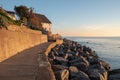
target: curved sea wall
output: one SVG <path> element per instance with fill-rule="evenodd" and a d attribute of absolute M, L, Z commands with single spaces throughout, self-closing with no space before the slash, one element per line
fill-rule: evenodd
<path fill-rule="evenodd" d="M 49 54 L 52 48 L 53 48 L 57 45 L 61 45 L 63 42 L 63 40 L 58 40 L 60 39 L 56 40 L 57 41 L 50 44 L 52 45 L 49 45 L 44 54 L 48 57 Z"/>
<path fill-rule="evenodd" d="M 51 65 L 48 59 L 48 56 L 52 48 L 53 48 L 57 45 L 61 45 L 63 42 L 63 40 L 56 40 L 56 42 L 47 42 L 50 43 L 50 44 L 43 53 L 45 54 L 39 54 L 38 57 L 39 55 L 38 59 L 39 67 L 37 75 L 37 80 L 56 80 L 54 73 L 51 67 Z M 44 71 L 41 69 L 45 69 L 43 70 L 46 71 L 45 75 L 46 75 L 44 79 L 43 77 L 45 76 L 42 74 L 45 74 L 40 71 Z M 48 73 L 49 75 L 50 76 L 47 75 Z M 42 57 L 42 58 L 41 59 L 41 57 Z M 42 76 L 41 77 L 41 75 L 42 75 Z"/>
<path fill-rule="evenodd" d="M 31 47 L 35 47 L 34 46 L 42 43 L 47 42 L 47 36 L 42 34 L 40 33 L 42 32 L 35 31 L 37 32 L 32 33 L 34 32 L 26 32 L 14 31 L 4 30 L 0 30 L 0 62 L 3 61 L 8 58 L 15 55 L 16 54 L 17 54 L 22 51 Z"/>

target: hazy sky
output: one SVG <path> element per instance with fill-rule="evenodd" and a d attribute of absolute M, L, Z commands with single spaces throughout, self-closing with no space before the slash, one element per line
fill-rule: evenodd
<path fill-rule="evenodd" d="M 59 33 L 63 35 L 64 36 L 120 36 L 120 0 L 0 0 L 0 4 L 4 9 L 9 10 L 14 10 L 14 6 L 25 5 L 29 7 L 33 7 L 34 8 L 36 13 L 40 13 L 46 15 L 51 21 L 53 25 L 53 29 L 52 27 L 54 33 Z"/>

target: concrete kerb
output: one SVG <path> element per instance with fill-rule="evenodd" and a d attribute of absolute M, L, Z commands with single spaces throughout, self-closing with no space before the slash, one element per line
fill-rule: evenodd
<path fill-rule="evenodd" d="M 54 48 L 57 44 L 62 44 L 63 43 L 63 40 L 60 40 L 59 41 L 57 40 L 56 42 L 51 43 L 50 45 L 48 46 L 47 49 L 45 50 L 44 54 L 41 54 L 40 53 L 38 55 L 39 68 L 44 67 L 44 68 L 47 68 L 48 71 L 48 73 L 50 73 L 49 76 L 51 76 L 50 78 L 52 79 L 49 79 L 49 80 L 56 80 L 55 77 L 53 70 L 52 71 L 51 64 L 49 63 L 49 61 L 48 61 L 48 57 L 47 57 L 53 47 Z M 45 79 L 40 79 L 40 78 L 37 78 L 37 80 L 45 80 Z M 38 77 L 39 77 L 40 74 L 39 74 L 39 72 L 38 72 Z M 42 58 L 41 58 L 42 57 Z M 39 71 L 39 70 L 38 70 Z M 47 77 L 47 76 L 46 77 Z"/>
<path fill-rule="evenodd" d="M 51 48 L 55 47 L 56 45 L 56 43 L 50 43 L 50 44 L 47 48 L 43 53 L 38 53 L 38 65 L 39 63 L 38 73 L 36 79 L 37 80 L 47 80 L 45 79 L 50 80 L 56 80 L 55 77 L 54 73 L 51 67 L 51 64 L 49 62 L 47 57 L 49 52 L 50 52 Z"/>
<path fill-rule="evenodd" d="M 57 45 L 59 45 L 63 43 L 63 40 L 58 40 L 60 39 L 56 40 L 56 42 L 51 43 L 48 47 L 45 52 L 45 55 L 48 56 L 48 55 L 52 48 L 53 48 Z"/>
<path fill-rule="evenodd" d="M 46 50 L 44 54 L 46 55 L 46 58 L 53 47 L 54 48 L 57 44 L 56 43 L 56 42 L 54 42 L 50 44 Z"/>

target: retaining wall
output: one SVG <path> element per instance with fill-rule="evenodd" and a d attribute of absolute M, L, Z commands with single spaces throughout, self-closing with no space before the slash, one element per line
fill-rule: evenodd
<path fill-rule="evenodd" d="M 16 54 L 17 54 L 22 51 L 29 48 L 42 43 L 47 42 L 47 36 L 42 34 L 38 32 L 34 33 L 20 32 L 5 30 L 0 30 L 0 62 Z"/>
<path fill-rule="evenodd" d="M 45 54 L 47 57 L 52 48 L 56 47 L 55 46 L 63 43 L 63 40 L 56 40 L 56 42 L 51 43 L 51 46 L 50 44 L 45 52 Z"/>

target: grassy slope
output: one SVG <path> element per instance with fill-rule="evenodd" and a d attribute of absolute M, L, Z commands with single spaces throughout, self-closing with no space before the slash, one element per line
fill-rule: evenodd
<path fill-rule="evenodd" d="M 18 21 L 16 21 L 10 18 L 6 12 L 0 9 L 0 28 L 6 28 L 7 30 L 7 27 L 9 24 L 20 25 L 20 22 Z"/>

